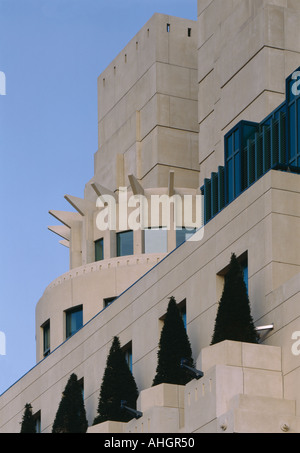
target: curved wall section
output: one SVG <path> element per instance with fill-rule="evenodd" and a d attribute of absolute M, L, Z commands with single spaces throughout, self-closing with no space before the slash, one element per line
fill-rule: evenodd
<path fill-rule="evenodd" d="M 82 306 L 82 319 L 83 325 L 105 308 L 110 299 L 118 296 L 152 268 L 165 257 L 165 252 L 157 254 L 144 254 L 113 258 L 93 263 L 73 269 L 54 280 L 46 289 L 36 307 L 36 358 L 38 362 L 44 357 L 45 345 L 44 333 L 46 328 L 50 330 L 50 353 L 66 340 L 66 313 L 71 309 Z"/>

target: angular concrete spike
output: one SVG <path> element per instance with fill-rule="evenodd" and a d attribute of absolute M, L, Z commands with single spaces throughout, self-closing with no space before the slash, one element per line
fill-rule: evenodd
<path fill-rule="evenodd" d="M 74 196 L 69 195 L 65 195 L 64 197 L 79 213 L 79 214 L 83 216 L 87 214 L 89 210 L 93 210 L 95 209 L 95 205 L 91 202 Z"/>
<path fill-rule="evenodd" d="M 134 195 L 144 195 L 144 190 L 140 183 L 139 182 L 134 175 L 130 175 L 128 176 L 131 187 Z"/>
<path fill-rule="evenodd" d="M 168 186 L 168 193 L 169 197 L 171 197 L 175 194 L 174 181 L 174 171 L 170 171 L 169 173 Z"/>
<path fill-rule="evenodd" d="M 48 229 L 54 233 L 67 240 L 71 239 L 70 238 L 70 228 L 64 225 L 56 225 L 54 226 L 48 226 Z"/>
<path fill-rule="evenodd" d="M 60 244 L 68 248 L 70 247 L 70 244 L 68 240 L 62 240 L 58 242 L 60 243 Z"/>
<path fill-rule="evenodd" d="M 117 198 L 116 194 L 112 191 L 106 188 L 100 184 L 95 182 L 91 183 L 91 185 L 98 196 L 105 195 L 109 195 L 117 199 Z"/>
<path fill-rule="evenodd" d="M 59 221 L 70 228 L 71 228 L 73 223 L 75 222 L 82 221 L 82 217 L 79 213 L 63 211 L 50 210 L 49 213 L 51 215 Z"/>

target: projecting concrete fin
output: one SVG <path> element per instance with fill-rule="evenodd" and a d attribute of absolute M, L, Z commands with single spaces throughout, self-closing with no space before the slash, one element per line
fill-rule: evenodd
<path fill-rule="evenodd" d="M 65 195 L 65 197 L 64 197 L 79 213 L 82 216 L 86 215 L 88 212 L 95 209 L 95 205 L 91 202 L 74 196 L 69 195 Z"/>
<path fill-rule="evenodd" d="M 91 183 L 91 185 L 98 196 L 109 195 L 115 198 L 115 199 L 117 198 L 115 193 L 112 191 L 106 188 L 100 184 L 95 182 Z"/>
<path fill-rule="evenodd" d="M 68 227 L 71 228 L 73 223 L 78 222 L 82 220 L 82 216 L 79 213 L 62 211 L 50 210 L 49 213 L 51 215 L 59 221 Z"/>
<path fill-rule="evenodd" d="M 144 195 L 144 190 L 142 186 L 139 182 L 134 175 L 130 175 L 128 176 L 131 187 L 134 195 Z"/>
<path fill-rule="evenodd" d="M 54 233 L 58 235 L 64 239 L 69 240 L 70 238 L 70 228 L 64 225 L 58 225 L 54 226 L 49 226 L 48 229 Z"/>
<path fill-rule="evenodd" d="M 70 247 L 70 244 L 68 240 L 62 240 L 58 242 L 60 243 L 60 244 L 68 248 Z"/>

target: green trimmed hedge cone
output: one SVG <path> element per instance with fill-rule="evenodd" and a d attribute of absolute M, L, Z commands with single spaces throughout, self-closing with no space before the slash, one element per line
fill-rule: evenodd
<path fill-rule="evenodd" d="M 31 404 L 26 403 L 25 408 L 24 407 L 24 412 L 21 424 L 21 428 L 20 433 L 36 433 L 36 426 L 34 416 L 33 418 L 32 408 Z"/>
<path fill-rule="evenodd" d="M 228 273 L 225 280 L 222 296 L 219 303 L 211 345 L 227 340 L 251 343 L 258 343 L 259 339 L 258 335 L 255 329 L 251 313 L 250 304 L 246 286 L 244 281 L 242 268 L 235 254 L 232 254 Z"/>
<path fill-rule="evenodd" d="M 162 383 L 180 385 L 186 385 L 191 379 L 191 377 L 184 368 L 181 367 L 181 360 L 186 359 L 189 366 L 195 366 L 192 357 L 192 351 L 189 339 L 179 310 L 174 297 L 171 297 L 169 303 L 160 338 L 158 354 L 158 360 L 155 377 L 152 386 L 158 385 Z"/>
<path fill-rule="evenodd" d="M 72 373 L 64 390 L 55 419 L 52 429 L 52 433 L 86 433 L 88 427 L 81 386 L 77 378 L 76 374 Z"/>
<path fill-rule="evenodd" d="M 133 415 L 127 411 L 121 408 L 121 400 L 126 401 L 126 406 L 127 406 L 135 410 L 138 396 L 138 391 L 135 380 L 133 376 L 126 360 L 120 344 L 119 338 L 116 335 L 113 340 L 107 360 L 100 391 L 97 413 L 93 423 L 94 425 L 108 421 L 113 421 L 127 423 L 133 418 Z"/>

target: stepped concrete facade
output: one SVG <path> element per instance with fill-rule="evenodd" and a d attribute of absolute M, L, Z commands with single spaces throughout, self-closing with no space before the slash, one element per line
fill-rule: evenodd
<path fill-rule="evenodd" d="M 70 212 L 49 211 L 60 224 L 49 227 L 70 251 L 70 270 L 47 286 L 36 307 L 36 366 L 0 396 L 0 433 L 19 432 L 25 404 L 30 402 L 42 433 L 49 433 L 65 386 L 71 373 L 75 373 L 83 384 L 85 406 L 89 423 L 88 433 L 105 433 L 300 432 L 299 352 L 300 324 L 300 179 L 299 170 L 298 127 L 292 127 L 292 111 L 300 93 L 291 99 L 287 79 L 300 65 L 300 3 L 292 0 L 198 0 L 198 17 L 196 21 L 155 14 L 98 78 L 98 119 L 99 143 L 94 158 L 94 175 L 84 188 L 84 196 L 65 195 L 71 206 Z M 197 229 L 192 219 L 184 223 L 174 207 L 173 197 L 178 196 L 195 217 L 198 208 L 191 201 L 201 199 L 206 210 L 208 179 L 223 165 L 225 169 L 225 196 L 231 184 L 226 137 L 240 121 L 250 121 L 260 132 L 261 122 L 280 106 L 285 123 L 278 137 L 271 132 L 271 144 L 255 148 L 256 161 L 240 159 L 244 166 L 234 168 L 233 179 L 261 158 L 265 162 L 268 148 L 275 156 L 279 139 L 286 158 L 283 166 L 271 166 Z M 218 304 L 232 253 L 236 254 L 244 269 L 253 319 L 262 343 L 254 345 L 229 341 L 210 346 Z M 108 421 L 101 425 L 91 426 L 96 414 L 101 383 L 112 338 L 119 337 L 139 390 L 138 408 L 143 417 L 125 424 Z M 194 379 L 184 387 L 164 384 L 152 388 L 157 362 L 158 344 L 170 296 L 175 298 L 183 315 L 197 366 L 205 375 L 199 380 Z M 132 228 L 133 219 L 141 218 L 143 210 L 136 213 L 137 206 L 156 197 L 173 200 L 159 211 L 153 231 L 148 228 Z M 110 203 L 116 210 L 116 228 L 98 228 Z M 146 212 L 152 219 L 153 213 L 147 204 Z M 125 222 L 122 201 L 126 204 Z M 235 155 L 243 153 L 235 147 Z"/>

